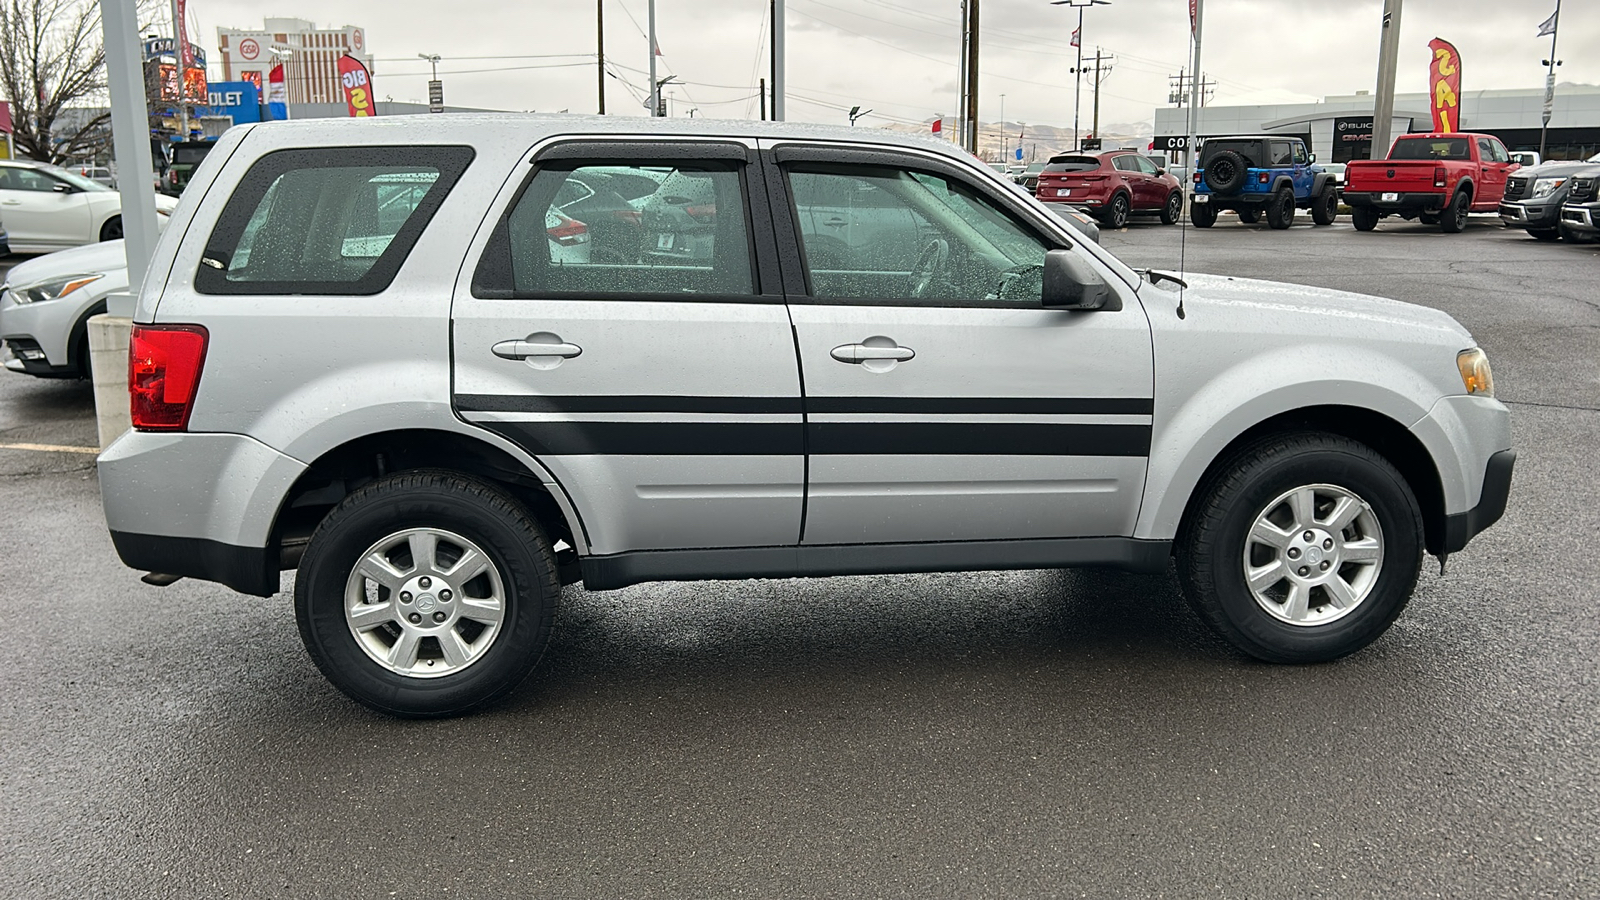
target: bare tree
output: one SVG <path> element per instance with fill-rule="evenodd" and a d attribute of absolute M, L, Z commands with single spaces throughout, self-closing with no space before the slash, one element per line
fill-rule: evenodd
<path fill-rule="evenodd" d="M 0 0 L 0 92 L 11 99 L 13 124 L 13 143 L 22 156 L 55 164 L 88 155 L 110 145 L 109 112 L 81 113 L 83 107 L 104 107 L 107 84 L 99 5 L 95 0 Z M 141 18 L 145 18 L 156 0 L 138 0 Z"/>

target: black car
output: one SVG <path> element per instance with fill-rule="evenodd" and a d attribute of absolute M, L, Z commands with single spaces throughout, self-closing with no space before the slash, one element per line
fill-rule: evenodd
<path fill-rule="evenodd" d="M 1563 205 L 1568 199 L 1574 176 L 1600 162 L 1600 153 L 1585 161 L 1557 161 L 1515 170 L 1508 178 L 1499 213 L 1502 220 L 1508 227 L 1524 228 L 1538 240 L 1554 241 L 1562 237 Z"/>
<path fill-rule="evenodd" d="M 1580 170 L 1570 177 L 1566 199 L 1560 210 L 1559 230 L 1562 237 L 1574 243 L 1587 243 L 1600 237 L 1600 167 L 1589 166 Z"/>

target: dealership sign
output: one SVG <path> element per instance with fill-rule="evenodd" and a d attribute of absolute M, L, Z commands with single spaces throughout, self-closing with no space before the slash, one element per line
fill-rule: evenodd
<path fill-rule="evenodd" d="M 209 86 L 208 106 L 211 115 L 231 116 L 235 125 L 262 121 L 260 89 L 250 80 L 229 82 L 212 82 Z"/>
<path fill-rule="evenodd" d="M 153 38 L 143 41 L 143 52 L 145 60 L 161 57 L 175 57 L 176 42 L 171 38 Z M 206 68 L 206 57 L 203 49 L 196 45 L 190 44 L 189 47 L 193 68 Z"/>

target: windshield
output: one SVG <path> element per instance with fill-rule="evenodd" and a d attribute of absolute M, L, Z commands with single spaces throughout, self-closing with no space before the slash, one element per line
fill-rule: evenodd
<path fill-rule="evenodd" d="M 1403 138 L 1395 142 L 1389 158 L 1393 160 L 1471 160 L 1469 141 L 1464 138 Z"/>
<path fill-rule="evenodd" d="M 64 181 L 76 188 L 88 192 L 107 192 L 113 190 L 104 185 L 71 171 L 54 166 L 41 166 L 40 168 L 59 180 Z"/>

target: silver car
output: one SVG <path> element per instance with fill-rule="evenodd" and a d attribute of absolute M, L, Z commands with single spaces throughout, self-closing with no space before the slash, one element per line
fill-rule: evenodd
<path fill-rule="evenodd" d="M 1175 563 L 1186 595 L 1210 626 L 1246 653 L 1281 664 L 1336 659 L 1376 640 L 1409 601 L 1424 553 L 1453 554 L 1504 512 L 1515 455 L 1485 354 L 1448 314 L 1387 299 L 1216 276 L 1135 272 L 951 145 L 894 134 L 771 123 L 466 115 L 243 125 L 228 131 L 197 173 L 138 295 L 129 384 L 134 425 L 99 458 L 106 519 L 118 554 L 154 584 L 194 576 L 265 597 L 294 568 L 294 608 L 309 655 L 338 689 L 372 708 L 407 717 L 459 714 L 504 696 L 530 672 L 548 640 L 563 582 L 601 591 L 647 581 L 1096 566 L 1160 572 Z M 645 259 L 560 259 L 542 232 L 564 184 L 600 169 L 679 172 L 681 212 L 692 221 L 693 253 L 645 240 Z M 867 236 L 832 241 L 828 269 L 811 263 L 832 219 L 870 196 Z M 384 181 L 418 184 L 403 210 L 374 215 Z M 872 250 L 894 233 L 911 247 Z"/>

